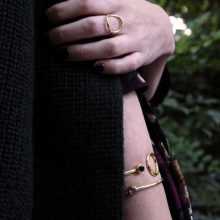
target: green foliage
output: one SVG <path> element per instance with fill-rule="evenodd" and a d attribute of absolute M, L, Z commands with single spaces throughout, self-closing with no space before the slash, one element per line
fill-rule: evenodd
<path fill-rule="evenodd" d="M 169 61 L 169 67 L 172 78 L 171 92 L 159 109 L 160 118 L 161 124 L 182 167 L 186 180 L 188 184 L 194 211 L 194 218 L 200 220 L 215 220 L 220 219 L 220 149 L 220 76 L 220 58 L 219 54 L 220 50 L 220 4 L 216 1 L 185 1 L 179 0 L 175 1 L 163 0 L 156 1 L 160 4 L 168 11 L 170 15 L 183 18 L 188 26 L 192 31 L 192 36 L 187 36 L 181 31 L 177 31 L 175 36 L 176 44 L 176 51 Z"/>

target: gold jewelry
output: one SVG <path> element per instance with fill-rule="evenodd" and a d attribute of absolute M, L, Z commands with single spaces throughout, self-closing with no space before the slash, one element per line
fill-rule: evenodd
<path fill-rule="evenodd" d="M 136 186 L 132 185 L 127 188 L 124 192 L 124 195 L 127 196 L 132 196 L 136 194 L 137 192 L 153 187 L 161 183 L 162 183 L 163 179 L 162 178 L 157 181 L 150 184 L 140 186 Z"/>
<path fill-rule="evenodd" d="M 148 153 L 146 160 L 146 165 L 148 172 L 149 170 L 150 175 L 154 177 L 158 175 L 159 173 L 159 169 L 155 154 L 153 152 L 149 152 L 151 153 Z M 154 169 L 155 170 L 152 170 L 149 163 L 150 157 L 152 158 L 155 164 Z"/>
<path fill-rule="evenodd" d="M 105 26 L 107 31 L 112 35 L 119 33 L 123 28 L 123 21 L 121 17 L 117 15 L 113 14 L 107 14 L 105 18 Z M 112 30 L 109 23 L 109 18 L 112 17 L 113 17 L 117 19 L 119 23 L 119 28 L 115 30 Z"/>
<path fill-rule="evenodd" d="M 137 165 L 136 165 L 134 169 L 127 171 L 124 172 L 125 177 L 126 176 L 134 173 L 139 173 L 144 171 L 145 169 L 144 165 L 140 164 L 139 164 Z"/>

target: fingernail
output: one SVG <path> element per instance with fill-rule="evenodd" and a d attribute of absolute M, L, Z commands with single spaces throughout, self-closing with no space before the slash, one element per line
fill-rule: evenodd
<path fill-rule="evenodd" d="M 104 72 L 104 64 L 100 63 L 98 63 L 93 66 L 94 71 L 100 73 Z"/>
<path fill-rule="evenodd" d="M 67 60 L 69 56 L 68 52 L 66 48 L 59 48 L 61 49 L 57 49 L 56 52 L 56 57 L 60 59 L 61 60 Z"/>

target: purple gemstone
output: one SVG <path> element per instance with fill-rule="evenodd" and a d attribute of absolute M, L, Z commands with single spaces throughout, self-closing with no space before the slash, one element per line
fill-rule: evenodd
<path fill-rule="evenodd" d="M 138 190 L 134 187 L 132 186 L 128 188 L 128 194 L 132 196 L 132 195 L 136 194 Z"/>

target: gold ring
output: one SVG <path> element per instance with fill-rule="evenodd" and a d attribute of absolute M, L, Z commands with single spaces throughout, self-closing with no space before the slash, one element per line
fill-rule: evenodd
<path fill-rule="evenodd" d="M 107 14 L 105 17 L 105 26 L 107 31 L 112 35 L 114 35 L 120 32 L 123 28 L 123 21 L 121 17 L 117 15 L 113 14 Z M 111 17 L 116 18 L 118 20 L 119 24 L 119 25 L 118 29 L 114 30 L 112 30 L 109 23 L 109 18 Z"/>
<path fill-rule="evenodd" d="M 140 186 L 136 186 L 132 185 L 127 188 L 124 192 L 124 196 L 132 196 L 138 192 L 142 190 L 144 190 L 155 186 L 161 183 L 162 183 L 163 179 L 162 178 L 157 181 L 150 184 Z"/>
<path fill-rule="evenodd" d="M 135 166 L 136 167 L 128 171 L 125 171 L 124 174 L 125 176 L 135 173 L 139 173 L 144 171 L 145 169 L 144 165 L 140 164 L 139 164 Z"/>
<path fill-rule="evenodd" d="M 148 172 L 149 170 L 150 175 L 154 177 L 158 175 L 159 173 L 159 169 L 155 154 L 152 152 L 150 152 L 147 156 L 146 161 L 146 165 Z M 152 158 L 155 164 L 154 169 L 155 170 L 152 170 L 149 163 L 150 157 Z"/>

